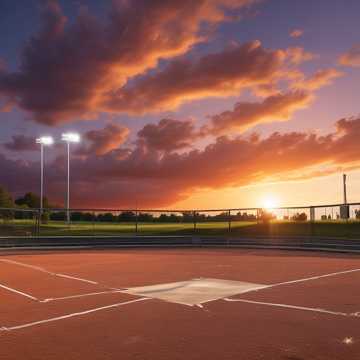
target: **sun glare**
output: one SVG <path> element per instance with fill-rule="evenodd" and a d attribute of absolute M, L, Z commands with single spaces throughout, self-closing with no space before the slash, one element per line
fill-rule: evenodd
<path fill-rule="evenodd" d="M 279 207 L 279 203 L 278 199 L 272 196 L 267 196 L 269 197 L 264 198 L 262 202 L 262 204 L 263 208 L 268 209 L 272 209 L 277 207 L 278 205 Z"/>

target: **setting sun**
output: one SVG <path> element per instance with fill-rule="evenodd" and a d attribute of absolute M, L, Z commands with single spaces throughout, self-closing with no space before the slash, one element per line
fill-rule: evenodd
<path fill-rule="evenodd" d="M 275 208 L 279 206 L 279 202 L 277 198 L 273 196 L 268 196 L 264 198 L 262 202 L 262 207 L 266 209 L 271 209 Z"/>

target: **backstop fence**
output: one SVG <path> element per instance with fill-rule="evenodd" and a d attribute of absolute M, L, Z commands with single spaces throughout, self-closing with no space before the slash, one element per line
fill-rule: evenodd
<path fill-rule="evenodd" d="M 0 238 L 15 237 L 21 238 L 34 237 L 78 237 L 83 236 L 110 237 L 151 235 L 155 236 L 166 235 L 182 236 L 189 235 L 254 237 L 273 236 L 312 236 L 327 237 L 360 238 L 360 203 L 340 204 L 292 207 L 281 207 L 270 209 L 252 208 L 198 210 L 176 210 L 102 209 L 69 209 L 70 221 L 67 221 L 67 212 L 63 209 L 42 209 L 16 208 L 0 208 Z"/>

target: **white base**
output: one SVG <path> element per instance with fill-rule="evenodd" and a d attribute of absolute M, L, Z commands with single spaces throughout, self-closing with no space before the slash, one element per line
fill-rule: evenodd
<path fill-rule="evenodd" d="M 204 278 L 200 278 L 187 281 L 153 285 L 141 287 L 128 288 L 125 292 L 130 294 L 143 296 L 151 298 L 159 299 L 170 302 L 193 306 L 227 297 L 252 291 L 265 288 L 268 286 L 266 285 L 258 284 L 238 281 Z"/>

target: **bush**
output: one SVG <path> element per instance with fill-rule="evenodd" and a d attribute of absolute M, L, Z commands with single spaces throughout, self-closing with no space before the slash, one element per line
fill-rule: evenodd
<path fill-rule="evenodd" d="M 276 216 L 274 214 L 263 209 L 261 209 L 258 216 L 259 220 L 265 223 L 269 223 L 272 220 L 276 219 Z"/>
<path fill-rule="evenodd" d="M 355 209 L 355 215 L 356 219 L 360 220 L 360 209 Z"/>
<path fill-rule="evenodd" d="M 301 213 L 296 213 L 296 214 L 292 216 L 292 220 L 295 221 L 306 221 L 307 219 L 307 214 L 303 212 Z"/>

